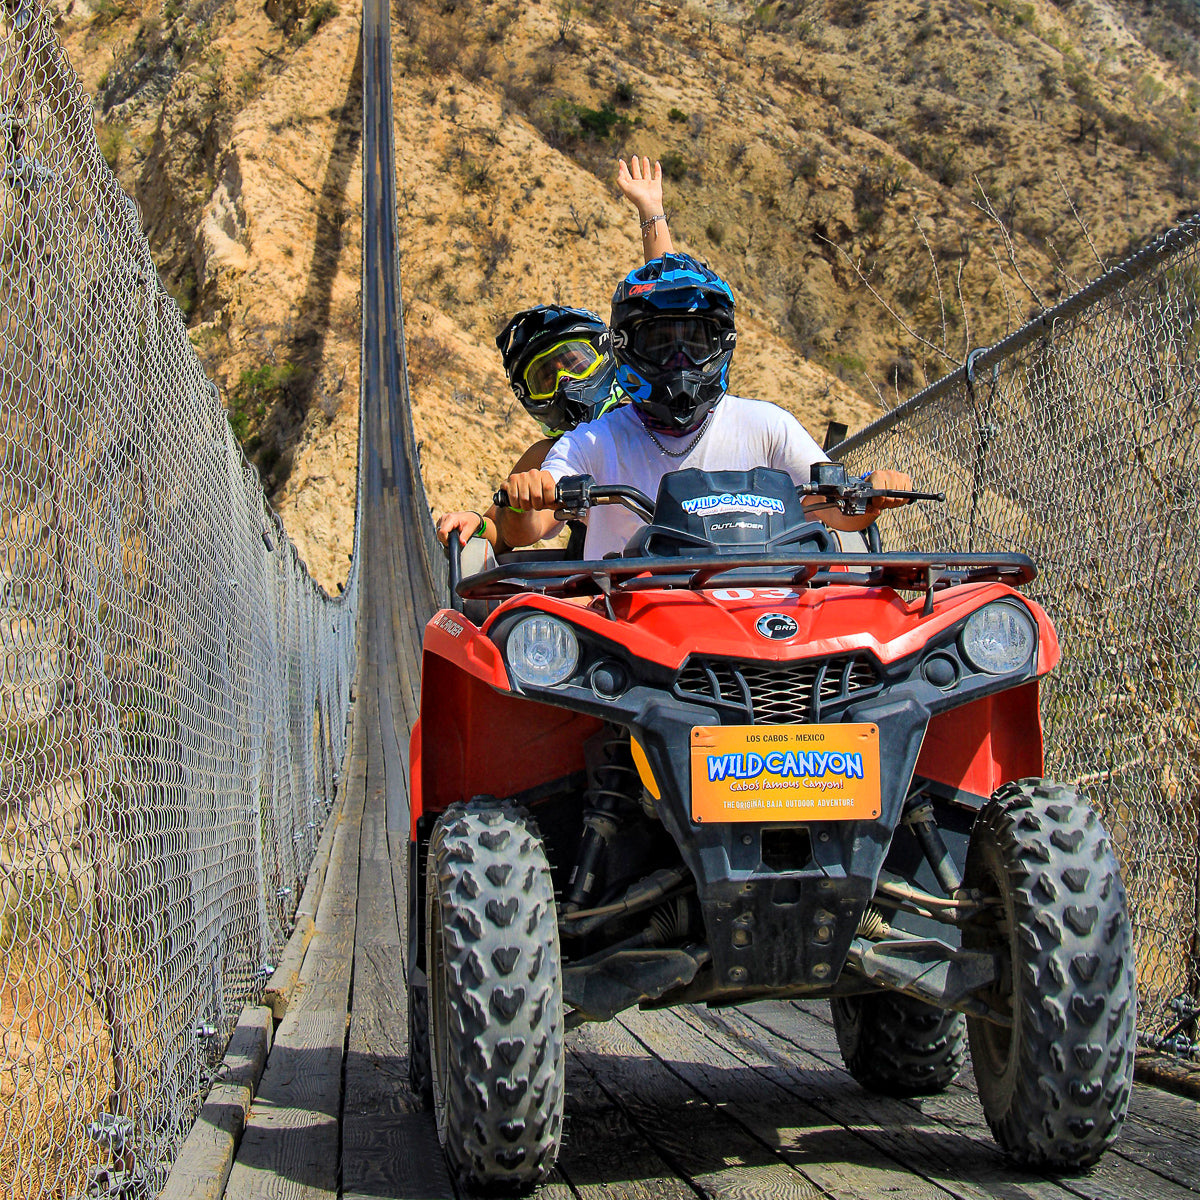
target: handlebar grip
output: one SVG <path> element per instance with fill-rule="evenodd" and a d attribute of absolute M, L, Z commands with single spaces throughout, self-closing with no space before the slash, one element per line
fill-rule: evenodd
<path fill-rule="evenodd" d="M 506 489 L 502 488 L 495 491 L 493 495 L 492 501 L 495 506 L 499 508 L 510 508 L 509 497 Z"/>
<path fill-rule="evenodd" d="M 875 492 L 875 495 L 884 497 L 906 499 L 910 501 L 927 500 L 945 502 L 945 492 L 934 492 L 928 492 L 883 490 Z"/>

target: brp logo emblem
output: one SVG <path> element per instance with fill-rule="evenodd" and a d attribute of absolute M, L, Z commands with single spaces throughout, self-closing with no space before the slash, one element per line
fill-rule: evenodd
<path fill-rule="evenodd" d="M 772 640 L 785 640 L 794 636 L 798 633 L 798 624 L 791 616 L 780 613 L 768 613 L 760 616 L 756 622 L 755 629 L 763 637 Z"/>

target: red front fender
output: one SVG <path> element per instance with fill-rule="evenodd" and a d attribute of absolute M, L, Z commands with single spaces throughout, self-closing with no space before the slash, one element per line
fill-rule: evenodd
<path fill-rule="evenodd" d="M 425 812 L 440 812 L 453 803 L 484 793 L 508 797 L 585 768 L 583 743 L 603 726 L 598 719 L 511 695 L 501 656 L 491 640 L 455 612 L 436 613 L 425 629 L 420 714 L 410 738 L 410 792 L 411 834 L 415 839 L 417 819 Z"/>
<path fill-rule="evenodd" d="M 1041 776 L 1044 768 L 1042 728 L 1036 679 L 1022 685 L 978 700 L 932 717 L 916 766 L 916 774 L 983 798 L 990 796 L 1002 783 L 1021 778 Z"/>

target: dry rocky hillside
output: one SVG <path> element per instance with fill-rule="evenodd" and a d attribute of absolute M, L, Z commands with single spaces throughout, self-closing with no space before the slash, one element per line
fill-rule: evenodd
<path fill-rule="evenodd" d="M 617 154 L 637 152 L 662 160 L 676 245 L 707 259 L 733 283 L 740 305 L 734 390 L 784 403 L 820 437 L 831 418 L 855 427 L 1013 327 L 1200 204 L 1198 0 L 787 0 L 755 6 L 724 0 L 394 0 L 393 17 L 396 147 L 409 362 L 422 457 L 433 507 L 479 505 L 535 431 L 505 386 L 492 339 L 511 311 L 549 299 L 606 310 L 614 282 L 640 255 L 637 221 L 614 187 Z M 360 0 L 55 0 L 60 37 L 95 102 L 100 146 L 140 206 L 161 275 L 184 311 L 198 352 L 221 387 L 233 424 L 315 574 L 330 589 L 344 576 L 351 539 L 358 374 Z"/>

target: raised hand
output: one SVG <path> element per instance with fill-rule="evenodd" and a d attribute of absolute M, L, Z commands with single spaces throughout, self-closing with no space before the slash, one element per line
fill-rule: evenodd
<path fill-rule="evenodd" d="M 618 176 L 618 186 L 622 192 L 636 207 L 642 219 L 663 214 L 662 166 L 657 160 L 652 167 L 648 157 L 632 156 L 628 165 L 624 159 L 619 159 Z"/>

